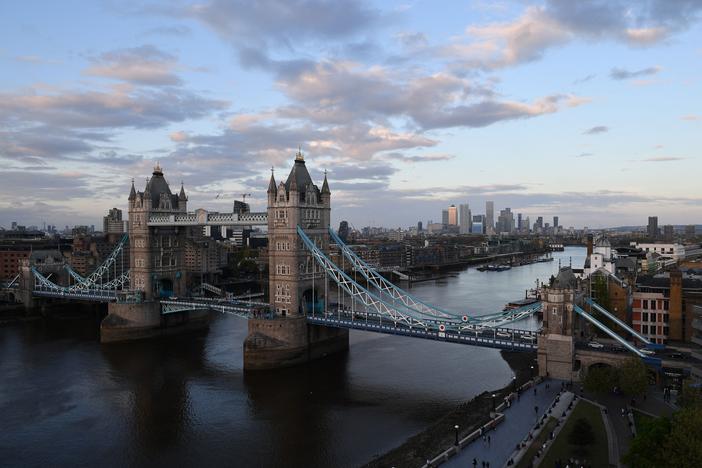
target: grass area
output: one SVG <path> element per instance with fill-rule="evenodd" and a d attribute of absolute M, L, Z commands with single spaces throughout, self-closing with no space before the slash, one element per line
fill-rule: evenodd
<path fill-rule="evenodd" d="M 642 427 L 642 425 L 647 423 L 655 419 L 655 418 L 647 414 L 643 413 L 636 409 L 634 409 L 633 412 L 634 420 L 637 431 Z"/>
<path fill-rule="evenodd" d="M 546 425 L 539 434 L 537 438 L 532 441 L 532 444 L 521 459 L 516 468 L 527 468 L 531 465 L 531 461 L 539 449 L 549 437 L 551 431 L 555 429 L 558 420 L 550 416 L 546 421 Z"/>
<path fill-rule="evenodd" d="M 549 449 L 541 464 L 544 467 L 554 467 L 556 460 L 560 459 L 565 467 L 565 461 L 572 457 L 581 461 L 586 460 L 585 465 L 596 467 L 609 467 L 608 448 L 607 437 L 604 422 L 601 415 L 599 407 L 579 399 L 577 404 L 565 425 Z M 586 447 L 587 451 L 584 455 L 576 455 L 576 448 L 568 443 L 568 436 L 573 429 L 575 422 L 581 418 L 586 419 L 590 424 L 593 430 L 595 438 L 593 444 Z"/>

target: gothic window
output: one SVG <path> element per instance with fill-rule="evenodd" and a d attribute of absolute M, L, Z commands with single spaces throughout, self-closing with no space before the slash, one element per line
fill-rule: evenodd
<path fill-rule="evenodd" d="M 145 267 L 145 262 L 143 258 L 136 258 L 135 261 L 135 266 L 139 268 L 141 268 Z"/>

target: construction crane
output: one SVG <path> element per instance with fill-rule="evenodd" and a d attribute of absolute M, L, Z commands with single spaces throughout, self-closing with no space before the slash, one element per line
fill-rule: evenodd
<path fill-rule="evenodd" d="M 249 193 L 244 193 L 243 195 L 242 193 L 243 203 L 246 203 L 246 199 L 247 195 L 249 197 L 253 196 Z"/>

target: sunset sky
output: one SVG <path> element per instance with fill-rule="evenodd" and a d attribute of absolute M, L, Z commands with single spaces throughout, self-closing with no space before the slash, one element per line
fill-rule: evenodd
<path fill-rule="evenodd" d="M 0 2 L 0 224 L 101 224 L 101 218 L 111 206 L 125 209 L 132 177 L 140 190 L 158 160 L 173 187 L 184 181 L 191 207 L 225 211 L 246 192 L 254 210 L 264 209 L 271 165 L 278 179 L 287 176 L 299 145 L 314 179 L 320 183 L 326 168 L 332 192 L 333 225 L 345 218 L 358 228 L 369 224 L 396 227 L 441 219 L 441 209 L 452 203 L 470 203 L 474 213 L 484 213 L 485 200 L 494 200 L 496 211 L 507 206 L 530 217 L 559 215 L 564 227 L 644 225 L 648 215 L 658 215 L 660 224 L 702 223 L 702 0 L 495 2 L 296 0 L 174 2 L 82 1 Z"/>

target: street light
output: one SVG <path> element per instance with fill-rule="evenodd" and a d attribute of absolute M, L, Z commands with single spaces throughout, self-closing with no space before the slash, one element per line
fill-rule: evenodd
<path fill-rule="evenodd" d="M 459 425 L 456 424 L 454 427 L 455 431 L 455 445 L 458 446 L 459 444 Z"/>
<path fill-rule="evenodd" d="M 513 393 L 516 393 L 516 376 L 513 376 L 512 381 Z"/>
<path fill-rule="evenodd" d="M 531 372 L 531 377 L 533 380 L 534 376 L 534 366 L 532 365 L 530 366 Z"/>
<path fill-rule="evenodd" d="M 492 410 L 494 413 L 496 409 L 495 402 L 496 394 L 493 393 L 492 396 Z"/>

